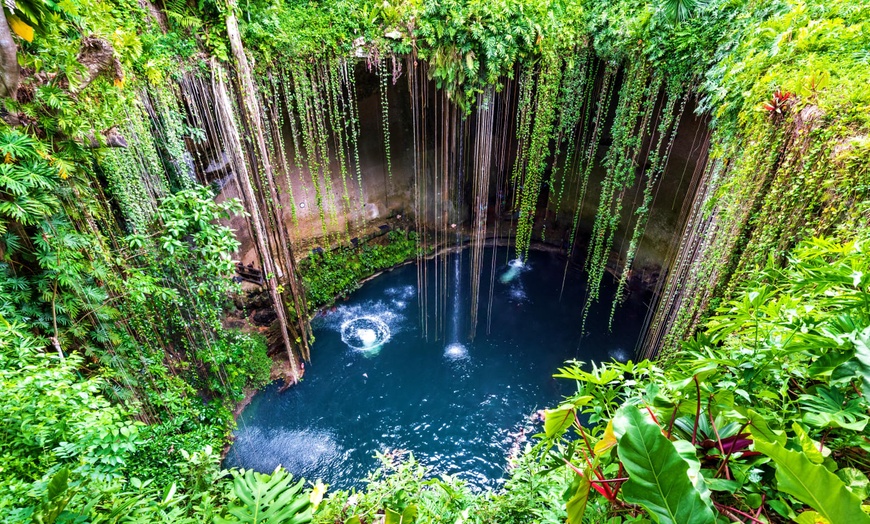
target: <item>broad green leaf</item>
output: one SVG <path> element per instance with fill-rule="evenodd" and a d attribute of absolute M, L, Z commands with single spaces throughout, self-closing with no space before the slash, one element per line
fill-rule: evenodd
<path fill-rule="evenodd" d="M 778 514 L 783 517 L 787 519 L 794 520 L 796 517 L 796 515 L 789 504 L 785 500 L 786 497 L 781 497 L 777 499 L 768 500 L 767 505 L 772 509 Z"/>
<path fill-rule="evenodd" d="M 43 501 L 35 510 L 33 514 L 32 521 L 37 524 L 53 524 L 64 510 L 74 495 L 74 491 L 68 489 L 69 470 L 66 468 L 61 468 L 52 478 L 49 482 L 47 488 L 47 492 Z"/>
<path fill-rule="evenodd" d="M 867 499 L 870 494 L 870 480 L 868 480 L 867 476 L 859 470 L 854 468 L 844 468 L 836 471 L 836 475 L 843 481 L 847 488 L 861 500 Z"/>
<path fill-rule="evenodd" d="M 822 464 L 826 456 L 830 455 L 830 450 L 827 448 L 822 446 L 821 451 L 819 448 L 819 443 L 811 439 L 807 433 L 796 421 L 792 426 L 802 450 L 811 461 L 816 464 Z"/>
<path fill-rule="evenodd" d="M 732 494 L 736 492 L 742 485 L 739 481 L 716 478 L 708 478 L 710 479 L 705 479 L 707 486 L 711 491 L 724 491 Z"/>
<path fill-rule="evenodd" d="M 808 370 L 809 376 L 816 377 L 824 375 L 828 375 L 839 366 L 852 358 L 853 353 L 836 349 L 824 354 L 814 361 Z"/>
<path fill-rule="evenodd" d="M 692 483 L 698 491 L 706 504 L 710 504 L 710 494 L 701 472 L 701 464 L 697 457 L 697 449 L 689 441 L 683 440 L 672 441 L 674 447 L 689 467 L 687 473 Z"/>
<path fill-rule="evenodd" d="M 569 491 L 573 490 L 569 499 L 566 505 L 567 515 L 568 513 L 567 522 L 570 524 L 580 524 L 582 523 L 591 487 L 591 485 L 588 474 L 592 472 L 587 471 L 584 475 L 576 474 Z"/>
<path fill-rule="evenodd" d="M 870 327 L 869 327 L 856 336 L 854 340 L 855 346 L 855 356 L 858 363 L 858 369 L 862 379 L 862 390 L 865 396 L 870 395 Z"/>
<path fill-rule="evenodd" d="M 749 508 L 756 509 L 760 508 L 764 500 L 760 494 L 756 493 L 747 493 L 744 498 L 744 502 Z"/>
<path fill-rule="evenodd" d="M 748 427 L 752 435 L 755 439 L 759 439 L 771 442 L 777 442 L 784 445 L 787 439 L 784 433 L 772 430 L 769 426 L 766 418 L 754 410 L 748 409 L 738 406 L 735 410 L 745 416 L 749 423 Z"/>
<path fill-rule="evenodd" d="M 870 517 L 862 511 L 860 500 L 848 490 L 841 480 L 823 466 L 814 464 L 802 453 L 787 450 L 779 444 L 760 441 L 755 441 L 755 449 L 771 458 L 776 465 L 776 477 L 779 490 L 789 494 L 811 507 L 833 523 L 870 524 Z"/>
<path fill-rule="evenodd" d="M 563 406 L 554 410 L 547 410 L 546 413 L 544 426 L 546 437 L 552 438 L 562 434 L 573 424 L 575 411 L 574 406 Z"/>
<path fill-rule="evenodd" d="M 845 395 L 836 388 L 817 387 L 814 395 L 806 394 L 800 396 L 802 406 L 806 411 L 803 417 L 805 423 L 821 428 L 830 427 L 838 427 L 855 431 L 862 431 L 868 422 L 868 417 L 865 413 L 861 400 L 855 398 L 847 400 Z"/>
<path fill-rule="evenodd" d="M 48 500 L 53 500 L 63 495 L 66 491 L 68 487 L 69 469 L 65 468 L 62 468 L 53 476 L 47 487 L 47 496 Z"/>
<path fill-rule="evenodd" d="M 796 519 L 793 521 L 798 524 L 831 524 L 830 521 L 817 512 L 813 511 L 807 511 L 800 513 Z"/>
<path fill-rule="evenodd" d="M 394 510 L 387 508 L 385 510 L 385 524 L 410 524 L 415 523 L 418 512 L 416 505 L 409 505 L 400 513 Z"/>
<path fill-rule="evenodd" d="M 229 509 L 229 519 L 215 518 L 216 524 L 226 524 L 234 522 L 241 522 L 247 524 L 306 524 L 312 520 L 311 502 L 309 494 L 302 492 L 303 480 L 291 485 L 292 475 L 279 467 L 270 475 L 257 473 L 252 470 L 232 470 L 233 480 L 233 491 L 239 500 L 232 503 Z"/>
<path fill-rule="evenodd" d="M 619 410 L 614 418 L 614 432 L 618 441 L 618 453 L 629 478 L 621 490 L 626 501 L 640 505 L 649 512 L 655 521 L 664 524 L 695 524 L 716 522 L 711 506 L 707 505 L 689 477 L 689 465 L 646 413 L 633 406 L 625 406 Z"/>

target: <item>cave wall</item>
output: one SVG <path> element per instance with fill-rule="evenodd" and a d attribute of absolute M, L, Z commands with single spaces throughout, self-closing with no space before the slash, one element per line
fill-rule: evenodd
<path fill-rule="evenodd" d="M 279 118 L 264 111 L 273 124 L 280 121 L 288 170 L 277 174 L 284 227 L 299 259 L 317 247 L 325 248 L 376 233 L 381 225 L 413 227 L 416 218 L 432 229 L 456 223 L 461 234 L 466 233 L 471 219 L 469 185 L 466 181 L 453 183 L 446 193 L 442 184 L 436 184 L 437 174 L 443 172 L 445 153 L 459 160 L 449 169 L 471 173 L 476 113 L 450 124 L 459 136 L 446 150 L 439 138 L 444 131 L 444 103 L 432 81 L 423 90 L 427 100 L 412 100 L 409 85 L 410 62 L 402 62 L 403 72 L 387 84 L 391 170 L 387 168 L 378 75 L 361 60 L 354 65 L 360 132 L 358 142 L 361 178 L 358 182 L 352 169 L 342 181 L 338 159 L 332 154 L 330 166 L 332 198 L 323 197 L 326 220 L 322 222 L 311 177 L 305 166 L 298 170 L 285 100 L 270 100 L 275 107 L 285 107 Z M 696 116 L 690 99 L 683 111 L 664 173 L 657 185 L 649 220 L 633 267 L 644 274 L 642 279 L 653 284 L 668 263 L 681 229 L 681 210 L 709 136 L 703 117 Z M 534 238 L 567 249 L 580 181 L 568 182 L 559 211 L 547 206 L 549 192 L 546 180 L 538 201 Z M 607 149 L 615 104 L 611 104 L 595 163 L 583 201 L 573 256 L 582 261 L 598 205 L 600 188 L 605 172 L 602 162 Z M 622 218 L 615 237 L 610 271 L 616 275 L 633 230 L 634 214 L 644 182 L 640 164 L 634 186 L 624 192 Z M 510 186 L 498 187 L 494 177 L 490 179 L 488 229 L 498 221 L 500 236 L 510 235 L 516 218 Z M 242 264 L 258 266 L 258 256 L 247 217 L 239 216 L 230 220 L 240 242 L 239 259 Z M 218 182 L 221 187 L 218 199 L 241 198 L 234 172 L 221 172 L 218 180 L 201 161 L 198 176 L 204 182 Z M 415 147 L 412 103 L 424 114 L 428 143 Z M 517 95 L 500 100 L 500 110 L 508 112 L 508 120 L 514 120 L 519 109 Z M 511 170 L 517 151 L 516 139 L 507 144 L 507 158 L 502 169 Z M 241 137 L 250 156 L 249 165 L 257 166 L 249 135 Z M 415 196 L 415 180 L 424 176 L 427 192 Z M 198 148 L 221 149 L 221 141 L 214 138 Z M 647 151 L 658 137 L 654 132 L 645 138 L 643 148 Z M 343 198 L 346 182 L 349 199 Z M 455 147 L 461 142 L 461 158 Z M 292 219 L 291 206 L 297 218 Z"/>

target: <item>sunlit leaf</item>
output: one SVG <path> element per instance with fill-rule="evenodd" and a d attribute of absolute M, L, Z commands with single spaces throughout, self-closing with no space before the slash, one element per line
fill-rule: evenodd
<path fill-rule="evenodd" d="M 629 478 L 621 490 L 627 502 L 639 504 L 650 513 L 657 522 L 664 524 L 695 524 L 716 522 L 711 506 L 705 503 L 689 476 L 689 465 L 646 413 L 633 406 L 625 406 L 619 410 L 614 418 L 614 431 L 618 440 L 618 453 Z"/>
<path fill-rule="evenodd" d="M 755 449 L 773 459 L 776 465 L 776 477 L 779 490 L 789 494 L 811 507 L 833 523 L 870 524 L 870 517 L 861 510 L 861 501 L 851 492 L 846 487 L 841 480 L 822 465 L 813 464 L 803 453 L 789 450 L 778 444 L 760 441 L 755 441 Z"/>

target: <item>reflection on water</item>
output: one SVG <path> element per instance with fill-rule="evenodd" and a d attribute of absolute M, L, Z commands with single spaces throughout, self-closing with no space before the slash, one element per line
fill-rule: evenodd
<path fill-rule="evenodd" d="M 447 318 L 440 337 L 433 333 L 436 285 L 430 281 L 429 340 L 425 340 L 420 329 L 415 267 L 405 266 L 369 282 L 346 302 L 313 321 L 316 341 L 312 348 L 312 361 L 302 383 L 279 395 L 277 383 L 260 392 L 240 417 L 236 438 L 224 464 L 270 472 L 280 463 L 292 473 L 313 480 L 319 478 L 337 488 L 360 487 L 366 474 L 376 467 L 375 452 L 406 450 L 439 473 L 455 474 L 479 487 L 498 487 L 511 456 L 517 454 L 525 439 L 541 429 L 533 427 L 533 414 L 540 408 L 554 405 L 575 389 L 573 384 L 551 376 L 565 360 L 575 358 L 586 361 L 627 360 L 636 341 L 645 312 L 644 305 L 629 300 L 614 319 L 614 333 L 607 333 L 609 304 L 590 312 L 587 329 L 598 330 L 581 338 L 580 325 L 583 292 L 581 275 L 570 272 L 562 303 L 558 301 L 564 262 L 554 254 L 531 252 L 528 262 L 506 261 L 503 247 L 498 255 L 492 311 L 492 334 L 486 335 L 488 285 L 482 285 L 479 329 L 473 342 L 464 339 L 462 324 L 469 307 L 469 256 L 450 255 L 448 280 L 444 286 Z M 480 281 L 489 282 L 488 273 Z"/>

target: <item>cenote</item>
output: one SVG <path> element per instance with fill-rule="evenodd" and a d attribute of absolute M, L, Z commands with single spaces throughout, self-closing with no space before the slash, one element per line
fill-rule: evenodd
<path fill-rule="evenodd" d="M 695 524 L 870 523 L 870 0 L 196 0 L 7 0 L 0 11 L 0 523 L 125 523 L 220 524 Z"/>
<path fill-rule="evenodd" d="M 554 379 L 553 372 L 567 360 L 576 359 L 589 363 L 632 358 L 647 308 L 634 293 L 616 313 L 612 331 L 608 330 L 610 303 L 592 309 L 581 337 L 582 302 L 572 297 L 583 296 L 583 281 L 579 269 L 569 266 L 562 301 L 559 297 L 566 268 L 563 254 L 533 250 L 524 266 L 510 259 L 511 248 L 486 249 L 478 325 L 472 341 L 467 336 L 470 264 L 468 251 L 448 255 L 427 261 L 429 313 L 428 339 L 421 326 L 416 267 L 408 264 L 376 277 L 335 308 L 322 312 L 313 322 L 316 340 L 311 363 L 301 383 L 281 394 L 277 382 L 258 393 L 239 418 L 235 439 L 224 464 L 270 472 L 279 464 L 297 476 L 322 480 L 337 488 L 362 487 L 365 476 L 379 465 L 374 453 L 408 451 L 436 474 L 456 474 L 476 487 L 496 487 L 505 478 L 510 456 L 517 456 L 527 438 L 541 430 L 531 417 L 537 410 L 557 405 L 564 396 L 573 394 L 574 382 Z M 487 329 L 491 257 L 496 256 L 489 335 Z M 434 318 L 437 307 L 445 311 L 442 329 L 435 331 Z M 436 271 L 449 277 L 440 288 L 434 284 Z M 446 293 L 438 306 L 435 301 L 440 289 Z"/>

